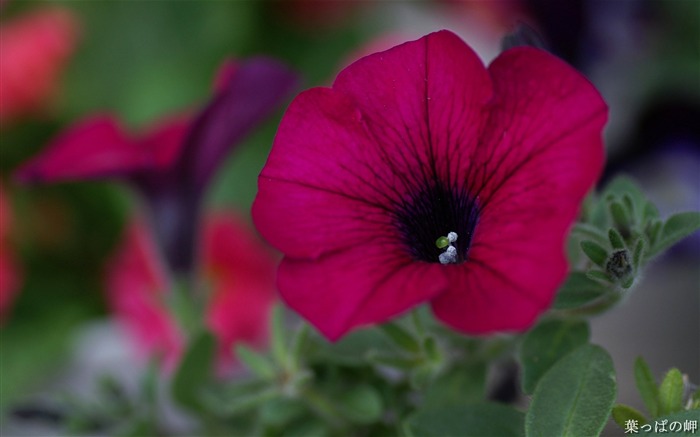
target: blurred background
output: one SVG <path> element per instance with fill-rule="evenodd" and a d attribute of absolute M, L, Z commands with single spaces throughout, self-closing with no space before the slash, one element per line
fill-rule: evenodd
<path fill-rule="evenodd" d="M 0 6 L 0 237 L 2 241 L 0 279 L 0 410 L 3 435 L 30 434 L 48 420 L 28 413 L 24 407 L 67 391 L 89 395 L 99 374 L 111 371 L 128 377 L 122 336 L 111 320 L 103 289 L 104 264 L 118 243 L 125 220 L 138 202 L 128 187 L 110 182 L 83 182 L 27 186 L 13 181 L 13 170 L 43 149 L 51 139 L 76 120 L 95 113 L 116 113 L 132 133 L 166 116 L 200 108 L 208 100 L 217 67 L 227 58 L 240 59 L 259 54 L 274 56 L 295 68 L 303 77 L 302 88 L 330 84 L 337 72 L 358 57 L 446 27 L 458 34 L 488 63 L 500 52 L 501 39 L 523 22 L 540 35 L 547 48 L 573 65 L 594 82 L 611 107 L 607 131 L 608 162 L 603 183 L 623 171 L 636 179 L 665 216 L 674 212 L 700 209 L 700 3 L 694 0 L 495 0 L 351 1 L 293 0 L 183 1 L 53 1 L 3 0 Z M 649 268 L 644 282 L 621 307 L 593 321 L 593 339 L 612 353 L 618 375 L 619 401 L 642 409 L 633 381 L 632 369 L 634 357 L 643 354 L 658 378 L 671 367 L 678 367 L 697 384 L 700 380 L 700 236 L 694 234 Z M 227 158 L 206 196 L 207 207 L 233 207 L 248 218 L 259 172 L 264 163 L 283 110 L 278 111 Z"/>

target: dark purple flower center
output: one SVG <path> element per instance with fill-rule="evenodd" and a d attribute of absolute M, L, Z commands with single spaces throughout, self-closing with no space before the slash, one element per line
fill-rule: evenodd
<path fill-rule="evenodd" d="M 477 205 L 465 189 L 449 188 L 440 183 L 432 183 L 415 192 L 403 203 L 397 206 L 395 213 L 395 219 L 401 235 L 413 258 L 419 261 L 438 263 L 440 255 L 446 249 L 437 247 L 436 241 L 439 237 L 448 235 L 449 231 L 457 233 L 458 239 L 453 244 L 457 250 L 457 263 L 466 261 L 473 234 L 478 220 L 479 212 Z"/>

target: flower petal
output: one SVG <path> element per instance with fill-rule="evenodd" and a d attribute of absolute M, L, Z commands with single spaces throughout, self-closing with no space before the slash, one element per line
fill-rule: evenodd
<path fill-rule="evenodd" d="M 220 212 L 206 218 L 203 254 L 203 262 L 204 276 L 212 286 L 211 295 L 206 317 L 207 324 L 216 335 L 219 341 L 219 368 L 225 370 L 231 363 L 231 347 L 239 342 L 256 347 L 263 347 L 267 341 L 270 312 L 276 296 L 274 280 L 275 276 L 275 266 L 273 258 L 265 246 L 253 234 L 248 225 L 231 212 Z"/>
<path fill-rule="evenodd" d="M 433 300 L 433 307 L 437 317 L 457 329 L 467 333 L 480 334 L 504 330 L 523 330 L 531 326 L 536 316 L 548 307 L 567 272 L 564 246 L 567 233 L 574 220 L 583 197 L 596 181 L 602 169 L 603 159 L 602 129 L 607 117 L 607 106 L 592 85 L 570 67 L 547 53 L 531 48 L 517 48 L 503 53 L 490 67 L 496 93 L 489 122 L 484 132 L 484 142 L 475 158 L 474 170 L 469 174 L 470 185 L 474 186 L 481 212 L 466 266 L 452 282 L 467 284 Z"/>
<path fill-rule="evenodd" d="M 78 25 L 76 17 L 67 9 L 51 7 L 38 9 L 7 22 L 3 22 L 0 32 L 0 52 L 3 58 L 0 67 L 0 124 L 4 124 L 31 113 L 45 109 L 54 95 L 60 74 L 67 60 L 74 51 L 78 37 Z"/>
<path fill-rule="evenodd" d="M 600 138 L 602 129 L 607 119 L 607 106 L 593 85 L 569 65 L 544 51 L 528 47 L 520 47 L 503 52 L 488 68 L 493 80 L 495 95 L 490 107 L 490 118 L 482 133 L 483 143 L 479 148 L 468 176 L 482 207 L 487 209 L 493 195 L 500 193 L 501 201 L 506 201 L 504 185 L 521 186 L 523 181 L 513 182 L 519 177 L 543 183 L 535 188 L 548 192 L 550 203 L 567 204 L 569 209 L 576 209 L 582 197 L 591 187 L 601 172 L 604 156 L 604 152 Z M 521 172 L 531 177 L 519 176 Z"/>
<path fill-rule="evenodd" d="M 168 312 L 164 299 L 168 285 L 163 266 L 159 261 L 156 249 L 151 239 L 146 225 L 140 221 L 136 221 L 127 226 L 125 237 L 117 251 L 108 264 L 105 277 L 107 297 L 110 306 L 140 348 L 142 352 L 150 356 L 162 354 L 166 368 L 172 369 L 180 355 L 183 347 L 183 338 L 175 321 Z"/>
<path fill-rule="evenodd" d="M 370 241 L 377 243 L 396 234 L 391 208 L 406 201 L 416 190 L 437 178 L 457 185 L 467 163 L 462 154 L 476 147 L 479 128 L 483 121 L 483 107 L 490 96 L 490 81 L 484 67 L 471 49 L 452 33 L 443 31 L 361 59 L 340 73 L 332 89 L 316 88 L 300 94 L 292 103 L 283 118 L 271 153 L 259 179 L 259 191 L 252 211 L 256 225 L 266 239 L 289 256 L 315 258 L 325 253 Z"/>
<path fill-rule="evenodd" d="M 224 66 L 227 84 L 224 91 L 219 93 L 202 111 L 194 121 L 178 164 L 182 170 L 199 189 L 203 189 L 229 150 L 236 145 L 261 122 L 272 113 L 297 85 L 298 77 L 292 70 L 280 62 L 270 58 L 258 57 L 237 64 L 235 69 L 231 70 L 229 61 Z"/>
<path fill-rule="evenodd" d="M 370 241 L 366 246 L 328 255 L 313 261 L 284 258 L 278 270 L 278 286 L 282 297 L 288 305 L 311 323 L 331 341 L 335 341 L 349 331 L 359 326 L 383 322 L 445 291 L 447 285 L 444 275 L 439 274 L 440 265 L 414 262 L 408 258 L 397 256 L 401 251 L 382 245 L 372 245 Z"/>
<path fill-rule="evenodd" d="M 550 227 L 548 221 L 539 226 L 522 226 L 516 223 L 507 224 L 487 230 L 477 228 L 467 262 L 459 266 L 448 266 L 446 273 L 449 283 L 453 285 L 450 290 L 434 299 L 431 304 L 436 317 L 455 329 L 468 334 L 485 334 L 504 331 L 522 331 L 530 327 L 538 315 L 550 305 L 556 290 L 567 274 L 567 263 L 564 254 L 562 235 L 565 235 L 566 229 Z M 497 243 L 490 243 L 495 238 L 499 239 Z"/>
<path fill-rule="evenodd" d="M 129 170 L 142 168 L 149 163 L 149 156 L 134 142 L 128 138 L 114 118 L 110 116 L 95 116 L 77 123 L 53 141 L 42 153 L 23 165 L 17 170 L 16 177 L 23 182 L 50 182 L 122 175 Z"/>
<path fill-rule="evenodd" d="M 467 157 L 477 146 L 482 125 L 485 120 L 485 107 L 492 95 L 491 81 L 482 62 L 469 46 L 453 33 L 442 30 L 428 35 L 418 40 L 400 45 L 389 50 L 362 58 L 339 74 L 332 88 L 350 95 L 358 107 L 375 143 L 380 145 L 392 159 L 391 171 L 405 173 L 404 177 L 408 179 L 414 174 L 420 172 L 421 182 L 437 178 L 447 181 L 450 186 L 461 183 L 460 174 L 470 163 Z"/>
<path fill-rule="evenodd" d="M 374 167 L 371 162 L 364 162 L 363 156 L 372 152 L 373 146 L 366 135 L 360 116 L 348 98 L 328 88 L 315 88 L 300 94 L 287 111 L 278 131 L 273 149 L 259 179 L 259 189 L 253 208 L 253 218 L 260 233 L 276 247 L 292 257 L 316 257 L 326 252 L 368 241 L 380 241 L 382 232 L 392 232 L 387 208 L 390 201 L 390 194 L 378 189 L 383 185 L 397 183 L 388 181 L 396 175 Z"/>

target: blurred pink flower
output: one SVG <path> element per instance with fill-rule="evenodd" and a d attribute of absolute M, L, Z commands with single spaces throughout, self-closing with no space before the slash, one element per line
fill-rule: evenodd
<path fill-rule="evenodd" d="M 595 183 L 604 163 L 601 131 L 607 119 L 607 106 L 596 89 L 578 72 L 549 53 L 526 46 L 505 51 L 486 68 L 470 47 L 450 31 L 440 31 L 360 59 L 339 73 L 331 88 L 313 88 L 298 95 L 283 116 L 269 158 L 259 177 L 259 189 L 253 208 L 253 219 L 262 236 L 286 255 L 279 267 L 277 284 L 283 300 L 333 341 L 360 326 L 382 323 L 426 302 L 440 321 L 465 334 L 526 330 L 548 308 L 568 269 L 563 245 L 585 194 Z"/>
<path fill-rule="evenodd" d="M 0 185 L 0 323 L 4 322 L 8 317 L 10 308 L 15 297 L 21 286 L 21 272 L 14 258 L 14 254 L 9 246 L 8 241 L 12 225 L 12 213 L 10 203 L 2 185 Z"/>
<path fill-rule="evenodd" d="M 55 94 L 59 76 L 65 66 L 66 62 L 75 49 L 78 35 L 78 24 L 76 18 L 67 10 L 53 7 L 40 9 L 3 23 L 0 27 L 0 51 L 2 58 L 0 65 L 0 126 L 26 115 L 43 111 L 51 101 Z"/>
<path fill-rule="evenodd" d="M 55 182 L 73 180 L 115 178 L 129 182 L 143 194 L 149 204 L 159 242 L 163 247 L 168 266 L 175 272 L 182 273 L 192 269 L 194 258 L 194 239 L 200 207 L 206 188 L 227 154 L 238 146 L 244 138 L 284 102 L 296 87 L 299 79 L 298 75 L 286 65 L 275 59 L 267 57 L 257 57 L 234 63 L 228 60 L 220 70 L 215 83 L 213 96 L 201 110 L 192 116 L 173 117 L 135 135 L 122 128 L 116 117 L 108 115 L 92 115 L 74 124 L 56 138 L 39 154 L 21 166 L 15 176 L 22 182 Z"/>
<path fill-rule="evenodd" d="M 274 261 L 246 224 L 232 212 L 221 212 L 205 217 L 199 272 L 204 286 L 208 291 L 204 321 L 219 340 L 219 372 L 224 373 L 233 365 L 232 346 L 238 341 L 254 347 L 265 346 L 267 335 L 268 316 L 275 298 L 274 283 Z M 168 306 L 169 279 L 165 273 L 165 266 L 151 237 L 147 224 L 141 220 L 134 220 L 127 227 L 123 241 L 108 265 L 105 278 L 109 304 L 145 356 L 161 356 L 166 369 L 172 370 L 183 350 L 186 335 Z"/>

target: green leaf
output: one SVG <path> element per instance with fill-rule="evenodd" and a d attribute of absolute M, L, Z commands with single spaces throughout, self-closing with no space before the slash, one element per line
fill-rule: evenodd
<path fill-rule="evenodd" d="M 569 309 L 579 307 L 595 300 L 605 294 L 608 289 L 605 285 L 598 281 L 589 278 L 587 274 L 583 272 L 572 272 L 567 279 L 558 292 L 555 299 L 554 306 L 555 309 Z"/>
<path fill-rule="evenodd" d="M 355 386 L 345 392 L 337 398 L 338 402 L 338 408 L 345 417 L 354 423 L 363 424 L 370 424 L 376 422 L 381 418 L 383 411 L 383 403 L 381 397 L 375 388 L 367 384 Z"/>
<path fill-rule="evenodd" d="M 611 245 L 613 249 L 621 249 L 625 248 L 624 240 L 620 233 L 614 228 L 610 228 L 608 232 L 608 237 Z"/>
<path fill-rule="evenodd" d="M 411 353 L 419 353 L 421 349 L 420 344 L 414 337 L 412 334 L 398 324 L 393 322 L 389 322 L 381 325 L 379 327 L 382 331 L 396 345 L 401 349 Z"/>
<path fill-rule="evenodd" d="M 618 228 L 623 229 L 629 229 L 631 225 L 631 219 L 628 213 L 620 202 L 616 201 L 612 201 L 609 205 L 609 209 L 614 223 Z"/>
<path fill-rule="evenodd" d="M 700 212 L 686 212 L 673 215 L 665 222 L 662 229 L 658 240 L 653 246 L 649 256 L 654 256 L 659 254 L 672 246 L 684 238 L 692 234 L 700 228 Z"/>
<path fill-rule="evenodd" d="M 585 273 L 585 274 L 588 278 L 599 281 L 604 281 L 609 283 L 611 280 L 610 276 L 606 273 L 602 271 L 596 270 L 590 270 Z"/>
<path fill-rule="evenodd" d="M 659 415 L 665 415 L 677 412 L 682 409 L 682 402 L 684 386 L 682 374 L 678 369 L 674 368 L 669 370 L 659 388 Z"/>
<path fill-rule="evenodd" d="M 541 379 L 535 390 L 530 407 L 526 415 L 525 431 L 527 436 L 588 436 L 599 435 L 608 420 L 616 394 L 616 385 L 612 361 L 608 353 L 600 347 L 588 344 L 580 347 L 557 362 Z"/>
<path fill-rule="evenodd" d="M 305 413 L 305 408 L 303 403 L 289 398 L 275 398 L 265 403 L 260 410 L 260 420 L 267 425 L 278 426 L 283 426 L 297 418 Z"/>
<path fill-rule="evenodd" d="M 462 404 L 446 405 L 421 409 L 407 420 L 406 426 L 413 437 L 420 437 L 474 436 L 485 437 L 518 437 L 523 435 L 524 414 L 510 407 L 500 404 L 484 402 L 467 405 Z"/>
<path fill-rule="evenodd" d="M 370 362 L 376 365 L 390 367 L 402 370 L 411 370 L 420 364 L 420 359 L 416 357 L 409 357 L 387 353 L 375 350 L 370 350 L 366 355 L 366 359 Z"/>
<path fill-rule="evenodd" d="M 581 242 L 581 247 L 583 251 L 588 257 L 592 261 L 599 266 L 604 267 L 606 261 L 608 256 L 607 251 L 603 247 L 596 243 L 590 240 L 586 240 Z"/>
<path fill-rule="evenodd" d="M 201 409 L 200 391 L 206 383 L 210 381 L 216 350 L 216 338 L 209 332 L 203 331 L 191 340 L 185 353 L 173 378 L 172 385 L 172 390 L 173 398 L 181 405 L 186 408 L 197 411 Z"/>
<path fill-rule="evenodd" d="M 587 322 L 573 320 L 549 320 L 541 323 L 526 334 L 520 349 L 520 361 L 523 367 L 522 380 L 522 388 L 525 393 L 530 394 L 534 391 L 539 380 L 560 358 L 588 341 L 590 334 Z"/>
<path fill-rule="evenodd" d="M 647 201 L 645 204 L 643 212 L 643 218 L 644 222 L 647 222 L 652 219 L 658 219 L 659 217 L 659 212 L 656 206 L 651 202 Z"/>
<path fill-rule="evenodd" d="M 635 209 L 633 200 L 630 194 L 626 193 L 622 196 L 623 204 L 629 217 L 635 217 Z"/>
<path fill-rule="evenodd" d="M 640 356 L 635 360 L 634 369 L 634 374 L 637 388 L 648 411 L 652 417 L 657 417 L 659 414 L 659 393 L 657 384 L 646 361 Z"/>
<path fill-rule="evenodd" d="M 627 177 L 622 176 L 616 178 L 610 183 L 606 187 L 604 191 L 604 198 L 609 199 L 620 198 L 625 205 L 626 215 L 635 219 L 636 222 L 641 223 L 643 219 L 643 212 L 647 202 L 646 197 L 635 181 Z"/>
<path fill-rule="evenodd" d="M 621 428 L 626 429 L 626 425 L 630 420 L 635 421 L 639 424 L 644 424 L 648 423 L 648 421 L 641 412 L 629 406 L 621 404 L 613 406 L 612 415 L 613 419 Z"/>
<path fill-rule="evenodd" d="M 272 316 L 272 324 L 271 343 L 272 355 L 274 359 L 279 365 L 284 366 L 287 360 L 286 341 L 285 337 L 284 316 L 283 309 L 280 304 L 276 304 L 273 309 Z"/>
<path fill-rule="evenodd" d="M 309 335 L 308 343 L 312 343 L 308 349 L 306 357 L 306 361 L 311 364 L 315 363 L 334 364 L 357 367 L 366 365 L 365 359 L 369 350 L 394 350 L 395 348 L 390 340 L 377 329 L 364 329 L 352 333 L 346 336 L 341 340 L 335 343 L 331 343 L 317 334 Z"/>
<path fill-rule="evenodd" d="M 698 437 L 698 430 L 692 431 L 690 430 L 684 431 L 682 427 L 688 422 L 689 425 L 695 422 L 696 425 L 700 426 L 700 411 L 696 410 L 686 410 L 659 417 L 655 419 L 654 426 L 657 422 L 660 426 L 663 424 L 665 428 L 665 432 L 655 432 L 653 427 L 651 433 L 644 433 L 647 435 L 660 436 L 667 436 Z M 675 428 L 673 432 L 669 430 L 673 423 Z M 680 429 L 677 425 L 680 424 Z M 668 421 L 664 424 L 662 423 Z"/>
<path fill-rule="evenodd" d="M 260 378 L 270 380 L 274 378 L 276 374 L 275 366 L 264 356 L 242 344 L 240 344 L 235 346 L 236 355 L 243 365 Z"/>
<path fill-rule="evenodd" d="M 646 232 L 650 243 L 652 247 L 656 244 L 658 239 L 660 238 L 661 231 L 663 224 L 662 220 L 651 220 L 647 226 L 647 230 Z M 650 258 L 654 255 L 648 252 L 647 256 Z"/>
<path fill-rule="evenodd" d="M 262 390 L 251 393 L 243 394 L 224 402 L 219 401 L 214 404 L 213 400 L 210 404 L 211 409 L 224 416 L 237 415 L 246 413 L 252 409 L 257 408 L 279 397 L 280 393 L 275 387 L 269 387 Z"/>
<path fill-rule="evenodd" d="M 597 227 L 586 223 L 578 223 L 573 226 L 572 232 L 572 236 L 580 238 L 582 240 L 586 239 L 591 240 L 601 245 L 607 244 L 607 239 L 603 231 Z"/>
<path fill-rule="evenodd" d="M 450 405 L 465 404 L 479 401 L 484 399 L 487 373 L 487 365 L 483 362 L 461 364 L 450 371 L 441 375 L 429 386 L 424 395 L 424 405 L 430 408 L 445 405 Z"/>
<path fill-rule="evenodd" d="M 645 250 L 646 246 L 643 238 L 639 238 L 636 243 L 633 250 L 633 267 L 635 272 L 638 271 L 644 258 Z"/>

